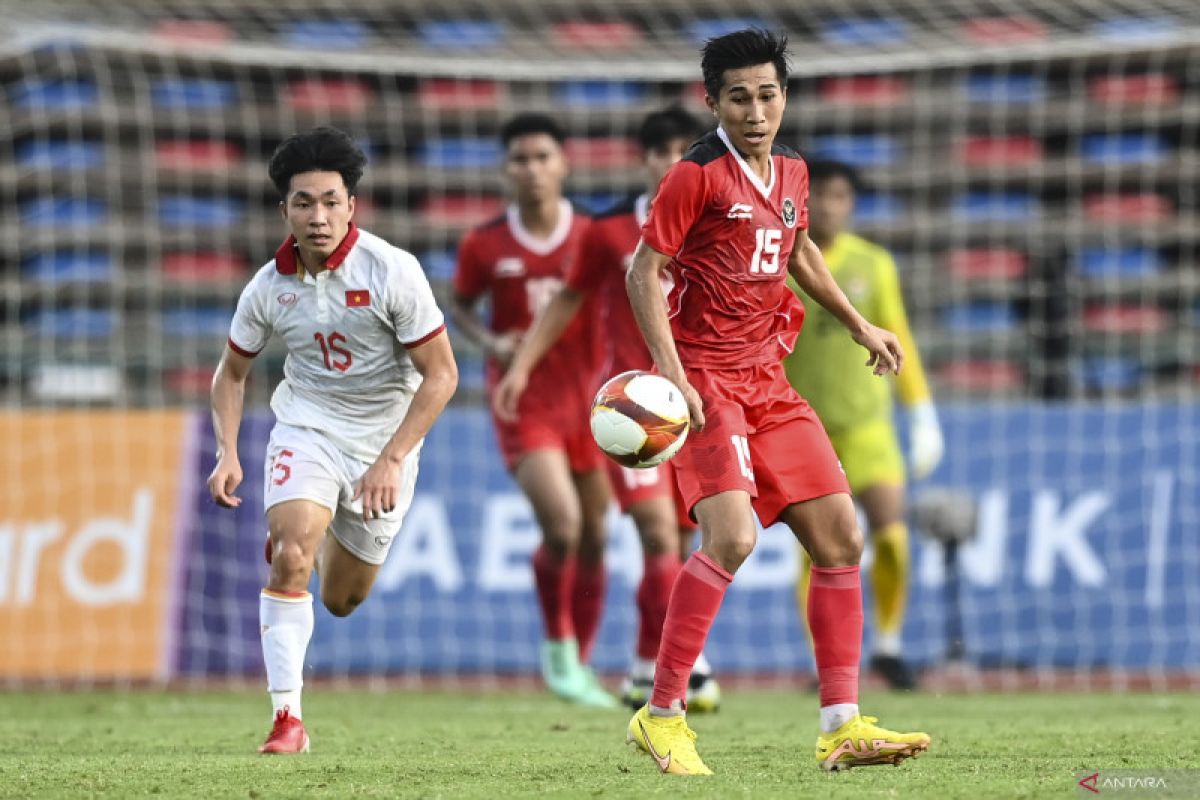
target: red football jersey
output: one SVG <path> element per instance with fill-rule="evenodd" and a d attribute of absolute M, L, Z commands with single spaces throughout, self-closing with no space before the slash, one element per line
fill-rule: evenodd
<path fill-rule="evenodd" d="M 606 350 L 601 354 L 600 381 L 627 370 L 650 370 L 653 362 L 633 313 L 626 289 L 625 278 L 648 214 L 649 198 L 644 194 L 630 197 L 606 213 L 596 216 L 584 237 L 579 258 L 575 261 L 566 278 L 567 285 L 598 301 L 596 311 L 597 327 Z M 671 285 L 667 280 L 664 284 L 664 295 Z"/>
<path fill-rule="evenodd" d="M 786 284 L 787 265 L 798 231 L 807 228 L 808 172 L 799 154 L 778 144 L 771 149 L 772 179 L 765 185 L 733 147 L 720 127 L 699 140 L 665 176 L 641 233 L 647 244 L 662 253 L 675 256 L 670 266 L 675 281 L 668 302 L 673 334 L 682 363 L 689 368 L 728 368 L 779 361 L 793 346 L 803 320 L 804 308 Z"/>
<path fill-rule="evenodd" d="M 487 293 L 491 307 L 491 329 L 496 332 L 526 331 L 563 284 L 566 272 L 578 255 L 581 241 L 590 221 L 586 215 L 564 200 L 558 227 L 548 239 L 538 239 L 529 234 L 521 224 L 516 206 L 510 206 L 504 215 L 472 230 L 460 245 L 454 288 L 460 297 L 471 301 Z M 586 305 L 532 373 L 525 396 L 552 404 L 561 397 L 565 379 L 577 376 L 580 389 L 589 391 L 593 389 L 597 342 L 587 331 L 595 305 Z M 487 366 L 488 389 L 494 388 L 502 374 L 500 367 L 489 358 Z"/>

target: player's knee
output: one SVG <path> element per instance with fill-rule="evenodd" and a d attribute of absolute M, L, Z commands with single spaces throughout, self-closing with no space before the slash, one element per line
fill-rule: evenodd
<path fill-rule="evenodd" d="M 581 537 L 581 526 L 578 517 L 568 515 L 561 518 L 546 521 L 541 525 L 545 547 L 556 555 L 565 556 L 575 553 L 579 549 Z"/>
<path fill-rule="evenodd" d="M 313 554 L 296 541 L 288 539 L 279 539 L 274 542 L 271 563 L 271 573 L 272 583 L 277 588 L 288 591 L 301 590 L 306 586 L 313 567 Z M 298 585 L 300 589 L 294 589 Z"/>
<path fill-rule="evenodd" d="M 855 520 L 851 519 L 835 526 L 829 539 L 829 546 L 825 557 L 823 566 L 852 566 L 860 563 L 864 547 L 864 538 L 861 530 Z"/>
<path fill-rule="evenodd" d="M 632 515 L 637 529 L 643 550 L 646 554 L 657 555 L 678 550 L 679 546 L 678 542 L 679 536 L 677 527 L 672 520 L 663 517 L 657 514 L 639 514 L 635 512 Z"/>
<path fill-rule="evenodd" d="M 752 553 L 757 541 L 757 532 L 751 524 L 713 538 L 710 548 L 714 557 L 723 568 L 732 573 L 736 571 Z"/>
<path fill-rule="evenodd" d="M 365 597 L 360 597 L 354 594 L 346 594 L 346 595 L 323 597 L 323 603 L 330 613 L 337 617 L 347 617 L 362 603 Z"/>

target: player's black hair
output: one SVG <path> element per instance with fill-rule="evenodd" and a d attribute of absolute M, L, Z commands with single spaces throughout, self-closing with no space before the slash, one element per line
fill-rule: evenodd
<path fill-rule="evenodd" d="M 502 127 L 500 131 L 500 141 L 506 149 L 516 137 L 534 134 L 545 134 L 551 137 L 560 145 L 565 141 L 565 135 L 561 127 L 553 118 L 546 114 L 535 112 L 526 112 L 510 118 Z"/>
<path fill-rule="evenodd" d="M 846 163 L 834 160 L 819 159 L 807 162 L 810 186 L 820 182 L 834 178 L 843 178 L 848 181 L 855 192 L 859 193 L 864 189 L 861 177 L 855 168 Z"/>
<path fill-rule="evenodd" d="M 297 174 L 314 171 L 332 171 L 340 174 L 350 195 L 354 195 L 357 183 L 362 177 L 367 162 L 363 152 L 345 132 L 329 126 L 321 126 L 306 132 L 294 134 L 285 139 L 273 152 L 268 165 L 268 171 L 270 178 L 282 197 L 286 198 L 292 177 Z"/>
<path fill-rule="evenodd" d="M 674 139 L 685 139 L 689 144 L 698 138 L 706 130 L 694 116 L 679 106 L 674 106 L 651 113 L 643 121 L 638 132 L 638 139 L 643 151 L 662 149 Z"/>
<path fill-rule="evenodd" d="M 711 98 L 717 98 L 727 70 L 743 68 L 768 63 L 774 64 L 782 88 L 786 87 L 788 72 L 787 36 L 783 33 L 776 33 L 758 28 L 749 28 L 707 40 L 702 50 L 701 69 L 706 91 Z"/>

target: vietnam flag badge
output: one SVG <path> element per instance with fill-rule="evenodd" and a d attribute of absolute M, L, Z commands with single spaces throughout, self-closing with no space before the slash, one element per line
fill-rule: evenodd
<path fill-rule="evenodd" d="M 357 290 L 346 290 L 345 297 L 346 307 L 350 308 L 359 307 L 365 307 L 370 305 L 370 294 L 369 290 L 363 289 Z"/>

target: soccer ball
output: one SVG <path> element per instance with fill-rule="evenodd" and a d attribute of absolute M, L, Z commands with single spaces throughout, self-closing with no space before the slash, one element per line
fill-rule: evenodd
<path fill-rule="evenodd" d="M 649 468 L 663 463 L 675 455 L 684 444 L 689 430 L 689 411 L 682 393 L 672 382 L 661 376 L 639 371 L 629 371 L 613 377 L 602 386 L 593 402 L 590 421 L 592 434 L 599 448 L 624 467 Z"/>

